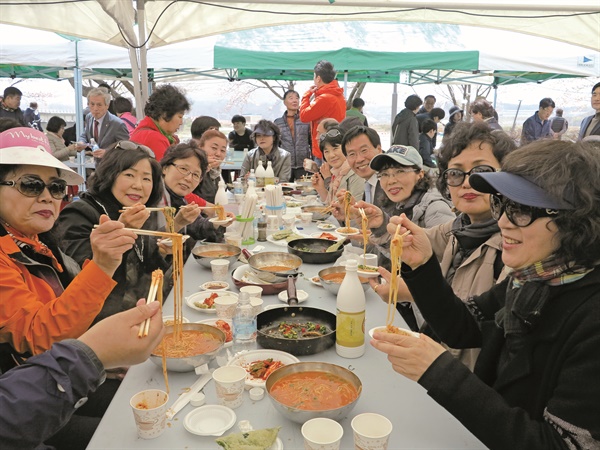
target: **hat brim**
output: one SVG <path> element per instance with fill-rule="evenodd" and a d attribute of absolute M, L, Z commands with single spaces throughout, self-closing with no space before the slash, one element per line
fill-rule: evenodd
<path fill-rule="evenodd" d="M 480 173 L 474 174 L 469 177 L 469 183 L 471 187 L 480 192 L 492 194 L 500 194 L 517 203 L 528 206 L 540 208 L 564 210 L 575 208 L 566 202 L 552 198 L 548 193 L 531 181 L 523 177 L 507 172 L 496 172 L 494 173 Z"/>
<path fill-rule="evenodd" d="M 397 154 L 392 154 L 382 153 L 377 155 L 371 160 L 370 164 L 370 168 L 376 171 L 380 171 L 383 167 L 387 161 L 401 164 L 407 166 L 412 167 L 416 166 L 422 168 L 422 167 L 415 163 Z"/>
<path fill-rule="evenodd" d="M 54 168 L 60 171 L 60 177 L 66 181 L 70 185 L 76 185 L 84 183 L 84 178 L 74 171 L 52 155 L 40 147 L 36 148 L 21 146 L 9 147 L 0 149 L 0 164 L 5 165 L 29 165 Z"/>

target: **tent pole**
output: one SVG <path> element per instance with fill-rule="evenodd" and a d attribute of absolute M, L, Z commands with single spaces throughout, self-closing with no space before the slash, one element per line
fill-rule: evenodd
<path fill-rule="evenodd" d="M 347 98 L 347 91 L 348 75 L 348 71 L 346 70 L 344 70 L 344 98 L 348 99 Z"/>
<path fill-rule="evenodd" d="M 134 87 L 134 94 L 136 102 L 136 116 L 143 118 L 144 116 L 144 104 L 142 99 L 142 95 L 140 83 L 140 78 L 139 67 L 137 57 L 136 49 L 129 47 L 129 54 L 132 71 L 132 79 Z"/>
<path fill-rule="evenodd" d="M 494 83 L 493 85 L 494 93 L 494 97 L 493 106 L 495 110 L 497 107 L 497 91 L 498 87 L 497 84 Z"/>
<path fill-rule="evenodd" d="M 139 42 L 142 46 L 139 50 L 140 54 L 140 64 L 141 94 L 142 106 L 145 106 L 149 94 L 148 83 L 147 58 L 147 47 L 144 43 L 146 39 L 145 5 L 145 0 L 137 0 Z"/>
<path fill-rule="evenodd" d="M 78 44 L 79 40 L 75 40 L 75 57 L 74 78 L 75 100 L 75 115 L 76 139 L 79 140 L 79 138 L 83 133 L 84 129 L 82 101 L 83 94 L 82 87 L 82 73 L 79 65 Z M 84 182 L 79 186 L 79 190 L 82 192 L 86 190 L 85 152 L 77 152 L 77 171 L 83 178 Z"/>
<path fill-rule="evenodd" d="M 398 98 L 397 89 L 397 83 L 393 83 L 392 103 L 391 114 L 391 119 L 390 124 L 393 124 L 395 117 L 397 113 L 397 102 Z M 390 145 L 391 145 L 393 138 L 393 136 L 391 132 L 390 134 Z M 391 126 L 390 129 L 391 131 Z"/>

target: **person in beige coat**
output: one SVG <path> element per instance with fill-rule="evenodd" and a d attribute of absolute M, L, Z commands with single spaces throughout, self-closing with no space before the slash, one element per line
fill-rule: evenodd
<path fill-rule="evenodd" d="M 65 120 L 57 116 L 54 116 L 50 118 L 46 127 L 46 135 L 48 138 L 52 155 L 60 161 L 68 161 L 70 156 L 76 156 L 77 152 L 85 148 L 85 145 L 73 142 L 68 146 L 66 146 L 63 139 L 63 135 L 66 125 Z"/>
<path fill-rule="evenodd" d="M 489 195 L 474 190 L 469 183 L 470 175 L 476 173 L 494 172 L 500 169 L 501 162 L 508 153 L 516 148 L 514 141 L 504 132 L 492 130 L 483 123 L 459 123 L 440 152 L 439 165 L 442 174 L 438 180 L 438 187 L 443 196 L 452 200 L 455 208 L 460 214 L 453 221 L 430 228 L 426 230 L 434 252 L 439 261 L 444 275 L 456 294 L 466 302 L 472 297 L 488 290 L 498 281 L 504 278 L 501 256 L 501 239 L 499 227 L 491 215 Z M 450 348 L 452 354 L 472 370 L 480 349 L 455 350 Z M 428 334 L 432 333 L 414 304 L 410 304 L 418 330 Z M 372 288 L 387 302 L 388 298 L 388 284 L 382 285 L 371 279 Z M 400 279 L 399 303 L 413 300 L 404 282 Z M 387 281 L 391 278 L 389 273 L 380 267 L 380 272 Z M 399 310 L 409 323 L 411 318 L 406 319 L 407 309 Z"/>

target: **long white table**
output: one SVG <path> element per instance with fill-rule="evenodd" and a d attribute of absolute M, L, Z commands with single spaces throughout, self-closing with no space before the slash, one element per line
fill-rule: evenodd
<path fill-rule="evenodd" d="M 341 449 L 353 449 L 353 438 L 350 423 L 353 417 L 363 412 L 376 412 L 384 415 L 392 421 L 394 427 L 389 443 L 389 449 L 485 449 L 484 445 L 467 430 L 453 417 L 429 397 L 423 388 L 393 371 L 386 357 L 370 345 L 367 338 L 366 352 L 362 357 L 355 359 L 345 359 L 338 356 L 333 347 L 324 352 L 312 356 L 300 357 L 301 361 L 324 361 L 349 368 L 359 377 L 363 385 L 363 391 L 355 408 L 340 423 L 344 429 Z M 132 412 L 128 402 L 131 396 L 144 389 L 165 387 L 161 369 L 149 361 L 130 369 L 87 449 L 219 449 L 214 437 L 201 437 L 187 432 L 183 426 L 183 418 L 194 408 L 189 404 L 171 421 L 163 435 L 153 440 L 138 439 Z M 243 405 L 235 411 L 238 420 L 249 420 L 255 429 L 278 426 L 282 427 L 279 435 L 285 449 L 299 450 L 304 448 L 299 424 L 289 421 L 277 412 L 266 395 L 261 401 L 251 401 L 246 391 Z M 336 297 L 325 290 L 311 283 L 308 278 L 316 275 L 318 271 L 334 264 L 322 265 L 303 264 L 301 268 L 303 275 L 298 280 L 297 289 L 305 290 L 310 297 L 303 305 L 321 308 L 335 313 Z M 211 279 L 211 272 L 198 264 L 190 257 L 184 268 L 184 296 L 198 292 L 200 284 Z M 366 330 L 384 324 L 386 316 L 386 306 L 370 288 L 366 293 L 367 299 Z M 169 381 L 171 390 L 169 404 L 199 377 L 192 373 L 169 373 Z M 192 322 L 215 317 L 192 309 L 185 305 L 183 315 Z M 208 404 L 216 403 L 214 382 L 210 381 L 204 389 Z M 263 296 L 265 306 L 269 304 L 282 304 L 275 295 Z M 267 241 L 265 247 L 270 251 L 288 251 Z M 165 315 L 172 312 L 172 296 L 165 302 Z M 303 231 L 308 234 L 318 230 L 312 225 Z M 397 326 L 406 326 L 396 313 Z M 236 425 L 225 434 L 239 431 Z M 214 360 L 210 367 L 217 367 Z"/>

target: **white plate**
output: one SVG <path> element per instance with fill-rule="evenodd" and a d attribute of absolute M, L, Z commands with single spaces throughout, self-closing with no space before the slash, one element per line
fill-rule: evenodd
<path fill-rule="evenodd" d="M 336 239 L 334 240 L 328 239 L 331 240 L 333 244 L 333 242 L 338 242 L 343 239 L 344 239 L 344 237 L 337 234 L 338 233 L 327 231 L 323 231 L 319 232 L 313 233 L 311 235 L 312 238 L 327 239 L 325 238 L 320 238 L 320 235 L 324 233 L 328 233 L 335 237 Z"/>
<path fill-rule="evenodd" d="M 359 276 L 366 278 L 373 278 L 378 277 L 380 276 L 379 272 L 375 271 L 377 272 L 362 271 L 361 269 L 357 269 L 357 272 Z M 375 267 L 373 266 L 367 266 L 370 267 Z"/>
<path fill-rule="evenodd" d="M 313 277 L 308 278 L 308 279 L 311 283 L 315 285 L 323 287 L 322 286 L 319 276 L 318 275 Z"/>
<path fill-rule="evenodd" d="M 237 417 L 234 411 L 227 407 L 219 405 L 206 405 L 193 410 L 185 416 L 183 426 L 190 433 L 202 436 L 221 436 L 235 424 Z"/>
<path fill-rule="evenodd" d="M 298 303 L 302 303 L 308 299 L 308 293 L 302 290 L 297 290 Z M 287 291 L 283 290 L 285 291 L 281 291 L 278 295 L 279 300 L 285 303 L 287 303 L 288 299 L 288 296 Z"/>
<path fill-rule="evenodd" d="M 193 304 L 196 302 L 202 303 L 207 298 L 211 296 L 214 292 L 208 291 L 203 291 L 191 295 L 185 298 L 186 304 L 191 308 L 204 313 L 211 314 L 216 314 L 216 309 L 214 306 L 214 304 L 212 308 L 200 308 Z M 224 291 L 217 293 L 220 296 L 232 296 L 238 298 L 238 294 L 228 291 Z"/>
<path fill-rule="evenodd" d="M 214 217 L 214 218 L 209 219 L 209 223 L 210 222 L 217 225 L 223 225 L 227 224 L 233 220 L 233 218 L 232 217 L 228 217 L 224 220 L 219 220 L 218 217 Z"/>
<path fill-rule="evenodd" d="M 277 184 L 282 187 L 295 188 L 296 186 L 296 184 L 292 182 L 285 182 Z"/>
<path fill-rule="evenodd" d="M 200 285 L 200 288 L 204 290 L 213 292 L 226 291 L 229 289 L 229 283 L 228 283 L 224 281 L 210 281 Z"/>
<path fill-rule="evenodd" d="M 340 227 L 335 230 L 336 233 L 342 236 L 352 236 L 360 234 L 360 230 L 358 228 L 350 227 L 352 229 L 357 231 L 351 232 L 345 232 L 344 229 L 345 231 L 347 227 Z"/>
<path fill-rule="evenodd" d="M 219 320 L 222 320 L 229 324 L 230 327 L 233 333 L 233 325 L 231 320 L 227 319 L 221 319 L 217 318 L 215 319 L 207 319 L 200 321 L 194 322 L 196 323 L 209 325 L 214 326 L 216 327 L 215 323 Z M 233 345 L 233 338 L 232 340 L 225 343 L 224 346 L 225 348 L 230 347 Z"/>
<path fill-rule="evenodd" d="M 238 366 L 246 368 L 253 362 L 271 358 L 274 360 L 280 361 L 285 365 L 299 362 L 299 359 L 289 353 L 277 350 L 272 350 L 265 349 L 261 350 L 254 350 L 246 352 L 241 352 L 237 354 L 229 361 L 227 365 L 232 366 Z M 265 380 L 255 378 L 248 374 L 245 383 L 247 388 L 259 387 L 265 389 Z"/>
<path fill-rule="evenodd" d="M 172 239 L 170 238 L 167 238 L 163 239 L 158 239 L 157 242 L 162 244 L 168 247 L 172 247 Z M 191 237 L 188 235 L 183 235 L 182 238 L 182 243 L 183 243 L 188 239 Z"/>
<path fill-rule="evenodd" d="M 279 246 L 283 247 L 287 247 L 288 243 L 287 238 L 286 238 L 279 240 L 275 240 L 272 235 L 271 235 L 267 237 L 267 241 Z M 309 237 L 306 235 L 301 233 L 296 230 L 296 231 L 293 232 L 297 235 L 301 237 L 298 238 L 304 238 Z"/>
<path fill-rule="evenodd" d="M 326 222 L 320 222 L 317 224 L 317 228 L 324 231 L 335 231 L 335 230 L 337 227 L 333 224 Z"/>
<path fill-rule="evenodd" d="M 405 332 L 417 338 L 420 338 L 420 334 L 407 329 L 401 328 L 399 328 L 400 330 Z M 381 326 L 375 327 L 369 330 L 369 334 L 373 339 L 373 334 L 375 331 L 383 328 L 384 329 L 386 328 L 384 324 L 383 326 Z"/>

